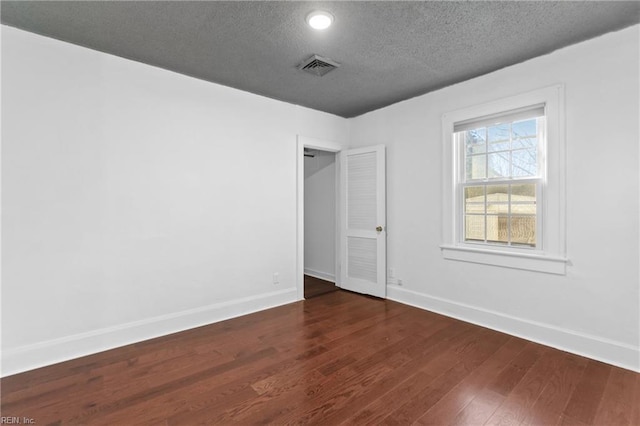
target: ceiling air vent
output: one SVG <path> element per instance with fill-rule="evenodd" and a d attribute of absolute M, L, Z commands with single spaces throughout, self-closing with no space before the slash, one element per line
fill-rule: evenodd
<path fill-rule="evenodd" d="M 327 58 L 322 57 L 318 55 L 312 55 L 312 56 L 299 65 L 298 69 L 317 76 L 324 76 L 324 75 L 340 66 L 338 63 Z"/>

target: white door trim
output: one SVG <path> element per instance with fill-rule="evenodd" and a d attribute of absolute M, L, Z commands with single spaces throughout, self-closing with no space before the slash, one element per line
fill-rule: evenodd
<path fill-rule="evenodd" d="M 331 152 L 339 152 L 343 147 L 336 142 L 297 135 L 296 152 L 296 189 L 297 193 L 296 200 L 296 229 L 296 278 L 297 300 L 304 300 L 304 148 L 316 149 Z M 338 242 L 339 225 L 337 222 L 335 242 Z M 336 262 L 336 282 L 338 280 L 337 260 Z M 336 258 L 340 255 L 336 250 Z M 339 219 L 336 211 L 336 220 Z M 338 281 L 335 285 L 339 285 Z"/>

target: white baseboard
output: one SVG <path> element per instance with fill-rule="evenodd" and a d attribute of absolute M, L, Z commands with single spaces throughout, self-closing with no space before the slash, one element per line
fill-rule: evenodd
<path fill-rule="evenodd" d="M 336 282 L 335 275 L 333 274 L 328 273 L 315 270 L 312 269 L 304 268 L 304 274 L 313 277 L 327 281 L 333 282 L 334 283 Z"/>
<path fill-rule="evenodd" d="M 19 347 L 2 351 L 1 377 L 3 377 L 111 349 L 232 318 L 297 301 L 296 289 L 292 288 L 220 303 L 124 324 Z"/>
<path fill-rule="evenodd" d="M 387 293 L 388 299 L 485 327 L 548 346 L 634 371 L 640 372 L 640 348 L 620 342 L 520 318 L 493 311 L 423 294 L 395 286 L 387 286 Z"/>

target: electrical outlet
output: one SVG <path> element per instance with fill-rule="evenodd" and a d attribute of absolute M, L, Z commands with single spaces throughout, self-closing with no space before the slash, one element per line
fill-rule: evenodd
<path fill-rule="evenodd" d="M 403 284 L 403 280 L 401 279 L 397 279 L 397 284 L 398 286 L 402 286 Z"/>
<path fill-rule="evenodd" d="M 275 285 L 279 284 L 279 273 L 275 272 L 277 273 L 273 273 L 273 284 Z"/>

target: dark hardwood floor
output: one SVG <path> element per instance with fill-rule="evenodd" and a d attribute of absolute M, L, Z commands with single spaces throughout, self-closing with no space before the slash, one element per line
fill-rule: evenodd
<path fill-rule="evenodd" d="M 321 295 L 331 292 L 338 291 L 339 289 L 335 284 L 335 283 L 317 278 L 308 275 L 304 275 L 304 295 L 305 299 L 307 299 Z"/>
<path fill-rule="evenodd" d="M 316 424 L 523 425 L 640 425 L 640 375 L 632 372 L 394 302 L 338 291 L 311 299 L 1 379 L 3 416 L 31 417 L 38 424 L 91 424 L 118 425 L 141 424 Z"/>

